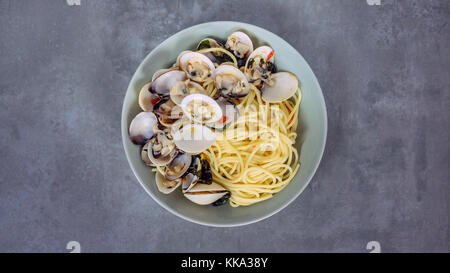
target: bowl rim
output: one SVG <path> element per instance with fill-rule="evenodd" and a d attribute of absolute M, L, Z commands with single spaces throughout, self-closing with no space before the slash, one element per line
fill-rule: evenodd
<path fill-rule="evenodd" d="M 315 74 L 308 63 L 299 52 L 280 36 L 266 29 L 252 24 L 235 21 L 210 21 L 188 27 L 177 32 L 171 35 L 160 43 L 146 55 L 146 56 L 140 63 L 133 75 L 129 83 L 122 103 L 121 122 L 121 131 L 123 148 L 129 165 L 142 188 L 150 195 L 155 202 L 168 211 L 177 216 L 187 221 L 205 226 L 216 227 L 237 227 L 252 224 L 266 219 L 274 215 L 285 208 L 300 196 L 300 195 L 309 184 L 314 176 L 322 160 L 327 140 L 328 132 L 328 118 L 326 105 L 322 90 Z M 144 184 L 139 177 L 135 168 L 131 162 L 130 156 L 126 148 L 128 137 L 128 123 L 125 112 L 125 101 L 128 93 L 131 92 L 132 84 L 136 79 L 138 71 L 142 70 L 143 65 L 166 43 L 168 43 L 181 33 L 190 31 L 195 28 L 201 27 L 213 24 L 230 24 L 239 25 L 244 29 L 248 27 L 254 28 L 268 32 L 287 44 L 298 56 L 300 58 L 304 60 L 307 67 L 311 72 L 313 77 L 312 79 L 314 84 L 320 92 L 319 93 L 320 106 L 324 111 L 324 136 L 321 144 L 319 160 L 314 165 L 313 170 L 306 179 L 306 183 L 301 187 L 299 191 L 289 199 L 285 200 L 281 206 L 263 216 L 253 219 L 236 223 L 217 223 L 200 220 L 179 213 L 160 201 L 154 195 Z"/>

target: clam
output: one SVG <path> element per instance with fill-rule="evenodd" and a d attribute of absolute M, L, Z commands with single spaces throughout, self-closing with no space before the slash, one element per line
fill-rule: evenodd
<path fill-rule="evenodd" d="M 165 126 L 170 127 L 177 123 L 183 116 L 183 111 L 181 107 L 177 105 L 169 98 L 164 98 L 166 99 L 163 99 L 154 106 L 154 112 L 158 118 L 159 122 Z"/>
<path fill-rule="evenodd" d="M 148 156 L 150 160 L 154 165 L 159 166 L 164 166 L 168 164 L 175 158 L 178 153 L 176 146 L 173 141 L 172 136 L 166 131 L 160 131 L 156 132 L 154 136 L 149 140 L 148 152 Z"/>
<path fill-rule="evenodd" d="M 225 48 L 232 52 L 238 59 L 244 59 L 246 58 L 252 53 L 253 49 L 253 44 L 251 40 L 248 36 L 248 35 L 242 32 L 238 31 L 231 34 L 227 39 L 225 46 Z"/>
<path fill-rule="evenodd" d="M 178 67 L 176 68 L 181 69 L 181 65 L 180 60 L 183 55 L 187 53 L 191 53 L 194 52 L 190 50 L 187 50 L 183 51 L 179 54 L 175 63 L 173 66 L 174 67 Z"/>
<path fill-rule="evenodd" d="M 223 97 L 219 97 L 216 101 L 221 108 L 222 110 L 222 118 L 217 121 L 213 123 L 207 124 L 210 127 L 217 129 L 222 129 L 227 125 L 231 124 L 238 119 L 239 115 L 239 111 L 235 104 L 231 101 Z"/>
<path fill-rule="evenodd" d="M 218 42 L 214 39 L 210 38 L 206 38 L 202 40 L 201 40 L 197 46 L 197 50 L 200 50 L 210 48 L 222 48 L 223 46 Z"/>
<path fill-rule="evenodd" d="M 220 92 L 222 96 L 230 98 L 238 98 L 246 96 L 250 90 L 250 86 L 245 75 L 241 71 L 235 67 L 230 65 L 220 65 L 215 71 L 213 75 L 216 87 Z"/>
<path fill-rule="evenodd" d="M 142 87 L 140 91 L 138 101 L 139 105 L 143 111 L 153 111 L 153 107 L 161 100 L 161 98 L 158 94 L 150 92 L 149 90 L 151 83 L 148 83 Z"/>
<path fill-rule="evenodd" d="M 187 192 L 184 193 L 184 196 L 194 203 L 201 205 L 206 205 L 211 204 L 217 201 L 229 193 L 230 192 L 217 183 L 214 182 L 210 184 L 204 184 L 198 183 Z"/>
<path fill-rule="evenodd" d="M 206 95 L 200 94 L 193 94 L 185 97 L 182 101 L 180 105 L 186 116 L 190 118 L 192 121 L 200 123 L 212 123 L 218 121 L 222 116 L 222 111 L 220 107 L 215 100 L 210 97 Z"/>
<path fill-rule="evenodd" d="M 130 124 L 129 131 L 129 135 L 130 139 L 133 143 L 137 145 L 141 145 L 145 144 L 148 140 L 154 136 L 153 126 L 158 122 L 156 117 L 153 113 L 149 112 L 141 112 L 134 117 Z"/>
<path fill-rule="evenodd" d="M 187 173 L 182 179 L 181 177 L 182 192 L 185 193 L 197 184 L 199 180 L 199 177 L 191 173 Z"/>
<path fill-rule="evenodd" d="M 183 193 L 189 191 L 196 183 L 200 182 L 201 177 L 202 173 L 202 162 L 199 156 L 194 156 L 192 159 L 191 165 L 189 167 L 187 171 L 187 175 L 186 176 L 182 178 L 182 189 Z"/>
<path fill-rule="evenodd" d="M 180 105 L 182 100 L 187 96 L 193 94 L 202 94 L 207 95 L 207 93 L 205 89 L 199 84 L 189 79 L 186 80 L 177 82 L 171 89 L 170 93 L 170 97 L 173 102 L 178 105 Z"/>
<path fill-rule="evenodd" d="M 210 52 L 202 53 L 206 56 L 214 63 L 219 65 L 224 62 L 231 62 L 233 61 L 230 56 L 220 51 L 213 51 L 215 52 Z M 197 50 L 199 50 L 211 48 L 223 48 L 223 45 L 215 40 L 215 39 L 210 38 L 206 38 L 202 40 L 201 40 L 197 47 Z"/>
<path fill-rule="evenodd" d="M 192 161 L 192 156 L 181 152 L 179 152 L 177 156 L 166 166 L 165 171 L 165 178 L 169 180 L 173 180 L 177 179 L 181 177 L 186 173 L 190 166 Z"/>
<path fill-rule="evenodd" d="M 166 69 L 167 68 L 160 69 L 155 72 L 152 77 L 152 81 L 153 81 L 160 76 L 165 73 L 173 70 L 179 70 L 173 67 L 170 68 Z"/>
<path fill-rule="evenodd" d="M 188 192 L 191 188 L 195 186 L 196 183 L 208 184 L 212 184 L 212 175 L 210 167 L 208 161 L 198 156 L 192 156 L 192 160 L 191 164 L 188 169 L 185 176 L 182 180 L 182 188 L 183 192 Z"/>
<path fill-rule="evenodd" d="M 211 78 L 214 71 L 215 67 L 211 60 L 203 54 L 195 52 L 186 52 L 179 57 L 179 63 L 181 68 L 187 75 L 191 79 L 198 82 L 203 82 Z"/>
<path fill-rule="evenodd" d="M 272 74 L 270 82 L 265 83 L 261 89 L 262 95 L 262 99 L 267 102 L 272 103 L 280 102 L 288 99 L 294 95 L 298 88 L 298 80 L 294 74 L 287 72 L 279 72 Z"/>
<path fill-rule="evenodd" d="M 161 173 L 157 172 L 156 175 L 155 179 L 157 187 L 159 191 L 165 194 L 169 194 L 172 192 L 181 185 L 181 179 L 171 180 L 167 180 Z"/>
<path fill-rule="evenodd" d="M 186 124 L 177 131 L 173 133 L 174 142 L 178 149 L 184 152 L 190 154 L 199 154 L 207 149 L 215 143 L 216 138 L 216 134 L 212 130 L 205 126 L 198 124 Z"/>
<path fill-rule="evenodd" d="M 142 147 L 141 152 L 141 158 L 146 165 L 152 167 L 156 166 L 150 161 L 148 154 L 148 148 L 149 144 L 148 142 Z"/>
<path fill-rule="evenodd" d="M 186 75 L 187 74 L 182 71 L 178 70 L 170 70 L 170 69 L 166 72 L 161 74 L 154 79 L 151 84 L 149 89 L 151 93 L 155 93 L 161 96 L 168 96 L 172 87 L 176 82 L 185 80 L 186 79 Z"/>
<path fill-rule="evenodd" d="M 245 67 L 245 74 L 248 78 L 250 83 L 254 83 L 257 85 L 261 83 L 269 80 L 271 73 L 275 70 L 274 59 L 274 50 L 267 46 L 261 46 L 256 49 L 252 53 L 247 60 Z"/>

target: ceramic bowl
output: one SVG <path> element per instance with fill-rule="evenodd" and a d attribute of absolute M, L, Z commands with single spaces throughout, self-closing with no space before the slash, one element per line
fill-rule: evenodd
<path fill-rule="evenodd" d="M 327 119 L 326 108 L 322 92 L 316 77 L 307 62 L 295 49 L 280 37 L 262 28 L 245 23 L 223 21 L 200 24 L 180 31 L 164 41 L 150 53 L 146 57 L 138 67 L 128 87 L 123 104 L 121 126 L 122 139 L 127 159 L 135 175 L 146 192 L 160 205 L 172 213 L 186 220 L 204 225 L 226 227 L 250 224 L 266 218 L 280 211 L 300 195 L 312 178 L 318 167 L 323 154 L 326 141 L 327 129 Z M 233 208 L 229 204 L 220 207 L 202 206 L 196 204 L 183 197 L 180 191 L 167 195 L 161 194 L 155 184 L 155 175 L 150 168 L 144 165 L 140 157 L 140 147 L 133 144 L 128 138 L 128 127 L 134 116 L 141 111 L 138 105 L 138 95 L 142 86 L 149 81 L 156 70 L 169 67 L 174 63 L 179 53 L 184 50 L 194 50 L 199 41 L 207 37 L 215 37 L 224 39 L 233 32 L 239 30 L 243 31 L 249 35 L 256 47 L 265 44 L 270 45 L 275 51 L 275 62 L 279 71 L 288 71 L 295 74 L 299 79 L 303 97 L 300 105 L 298 135 L 296 146 L 300 154 L 300 167 L 299 171 L 287 187 L 268 200 L 246 207 Z M 152 205 L 148 203 L 150 210 Z"/>

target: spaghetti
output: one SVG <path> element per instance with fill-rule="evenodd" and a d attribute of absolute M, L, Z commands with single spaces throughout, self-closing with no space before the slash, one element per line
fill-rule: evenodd
<path fill-rule="evenodd" d="M 251 92 L 244 98 L 237 101 L 240 114 L 239 119 L 223 132 L 216 131 L 217 137 L 216 143 L 203 153 L 210 164 L 214 181 L 222 185 L 231 192 L 230 204 L 234 207 L 251 205 L 268 199 L 288 185 L 299 169 L 298 152 L 294 146 L 297 135 L 296 131 L 298 123 L 298 113 L 301 100 L 301 92 L 300 87 L 291 99 L 278 103 L 267 103 L 261 99 L 260 89 L 251 84 Z M 203 86 L 210 96 L 214 97 L 218 92 L 212 81 L 205 82 Z M 219 51 L 235 58 L 233 54 L 222 48 L 211 48 L 198 51 L 202 53 Z M 237 67 L 236 59 L 233 59 L 233 65 Z M 257 126 L 256 131 L 254 125 L 256 121 Z"/>

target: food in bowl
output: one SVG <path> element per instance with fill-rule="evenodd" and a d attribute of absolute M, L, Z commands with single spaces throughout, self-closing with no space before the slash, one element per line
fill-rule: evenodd
<path fill-rule="evenodd" d="M 251 205 L 268 199 L 288 185 L 299 169 L 298 152 L 294 146 L 297 136 L 296 132 L 301 94 L 298 79 L 291 72 L 279 72 L 275 64 L 275 52 L 270 46 L 264 45 L 255 48 L 251 39 L 243 31 L 233 32 L 224 42 L 209 37 L 200 41 L 195 51 L 187 50 L 180 53 L 171 68 L 162 68 L 154 74 L 150 82 L 143 86 L 139 94 L 138 104 L 143 111 L 134 117 L 129 128 L 130 139 L 134 144 L 142 146 L 141 157 L 144 163 L 156 172 L 155 181 L 160 193 L 167 194 L 180 189 L 185 197 L 196 204 L 218 206 L 228 203 L 234 207 Z"/>

